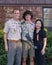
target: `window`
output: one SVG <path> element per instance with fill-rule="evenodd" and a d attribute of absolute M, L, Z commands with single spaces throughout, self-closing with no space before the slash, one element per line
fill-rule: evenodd
<path fill-rule="evenodd" d="M 43 13 L 44 11 L 43 15 L 44 13 L 44 26 L 47 27 L 52 27 L 52 8 L 43 8 Z"/>

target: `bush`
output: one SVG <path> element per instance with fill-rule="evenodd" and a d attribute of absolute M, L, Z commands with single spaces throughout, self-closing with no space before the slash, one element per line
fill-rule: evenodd
<path fill-rule="evenodd" d="M 47 42 L 46 53 L 46 57 L 52 58 L 52 32 L 48 32 L 47 35 Z"/>
<path fill-rule="evenodd" d="M 6 65 L 7 63 L 7 54 L 4 49 L 4 45 L 3 34 L 3 30 L 0 30 L 0 65 Z M 47 59 L 52 58 L 52 32 L 47 32 L 47 41 L 46 54 L 46 58 L 49 58 Z M 48 64 L 46 65 L 52 65 L 52 62 L 50 61 L 46 63 Z"/>
<path fill-rule="evenodd" d="M 6 57 L 7 59 L 7 57 L 6 53 L 4 49 L 4 45 L 3 34 L 3 30 L 0 30 L 0 65 L 6 65 L 7 61 Z"/>

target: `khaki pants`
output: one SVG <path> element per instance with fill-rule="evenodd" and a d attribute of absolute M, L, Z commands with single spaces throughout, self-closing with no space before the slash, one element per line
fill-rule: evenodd
<path fill-rule="evenodd" d="M 33 48 L 29 46 L 27 42 L 23 41 L 22 44 L 22 48 L 23 52 L 22 50 L 23 54 L 23 58 L 28 56 L 28 52 L 30 57 L 34 57 L 35 55 L 34 49 Z"/>
<path fill-rule="evenodd" d="M 21 65 L 21 60 L 22 50 L 22 46 L 19 46 L 20 43 L 21 45 L 21 41 L 14 43 L 16 42 L 8 41 L 8 49 L 9 47 L 8 54 L 8 64 L 6 65 L 14 65 L 15 62 L 15 65 Z"/>

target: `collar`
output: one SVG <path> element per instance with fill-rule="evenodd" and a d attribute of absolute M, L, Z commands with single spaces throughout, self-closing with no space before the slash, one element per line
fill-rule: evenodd
<path fill-rule="evenodd" d="M 32 21 L 31 21 L 28 23 L 27 22 L 27 21 L 24 22 L 27 24 L 33 24 L 32 23 Z"/>
<path fill-rule="evenodd" d="M 19 24 L 20 23 L 19 19 L 18 21 L 16 21 L 12 18 L 13 23 L 15 24 Z"/>

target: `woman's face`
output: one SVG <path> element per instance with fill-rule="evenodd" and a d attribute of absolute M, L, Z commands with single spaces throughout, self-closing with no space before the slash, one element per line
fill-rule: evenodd
<path fill-rule="evenodd" d="M 36 27 L 36 29 L 40 29 L 41 27 L 41 22 L 39 21 L 37 21 L 35 25 Z"/>
<path fill-rule="evenodd" d="M 25 17 L 26 20 L 29 21 L 31 20 L 31 15 L 27 14 Z"/>

